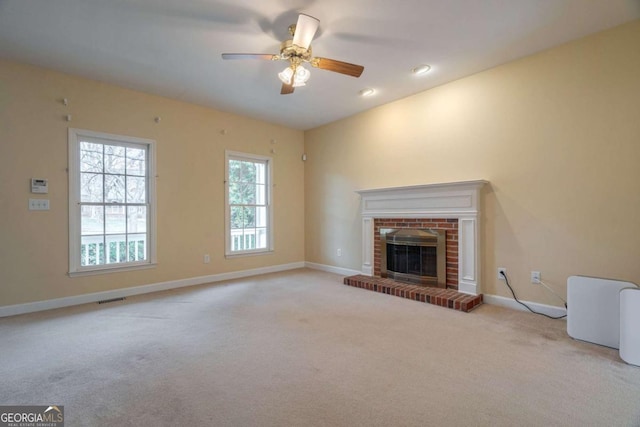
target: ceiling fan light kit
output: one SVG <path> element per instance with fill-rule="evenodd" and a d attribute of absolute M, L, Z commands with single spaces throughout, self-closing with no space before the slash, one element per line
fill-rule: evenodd
<path fill-rule="evenodd" d="M 310 77 L 310 71 L 305 68 L 301 65 L 299 65 L 296 67 L 290 66 L 284 69 L 282 72 L 278 73 L 278 76 L 283 83 L 295 87 L 305 86 Z"/>
<path fill-rule="evenodd" d="M 305 86 L 310 76 L 310 71 L 301 65 L 306 62 L 313 67 L 352 76 L 358 78 L 362 73 L 365 67 L 358 65 L 321 57 L 313 57 L 310 44 L 317 31 L 319 24 L 319 19 L 300 13 L 297 24 L 289 26 L 289 31 L 293 38 L 282 43 L 279 54 L 254 54 L 222 53 L 222 59 L 245 59 L 284 60 L 289 61 L 289 66 L 277 74 L 283 84 L 281 94 L 292 94 L 295 87 Z"/>

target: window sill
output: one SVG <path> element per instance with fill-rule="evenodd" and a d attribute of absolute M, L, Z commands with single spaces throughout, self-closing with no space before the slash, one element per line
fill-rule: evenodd
<path fill-rule="evenodd" d="M 113 267 L 101 268 L 85 269 L 76 271 L 72 271 L 68 272 L 69 277 L 74 277 L 96 275 L 106 274 L 113 273 L 131 271 L 141 270 L 155 268 L 157 265 L 157 263 L 145 263 L 145 264 L 125 266 L 123 267 Z"/>
<path fill-rule="evenodd" d="M 264 250 L 247 252 L 235 252 L 227 253 L 225 254 L 225 258 L 238 258 L 243 257 L 256 256 L 272 254 L 275 251 L 272 249 L 268 249 Z"/>

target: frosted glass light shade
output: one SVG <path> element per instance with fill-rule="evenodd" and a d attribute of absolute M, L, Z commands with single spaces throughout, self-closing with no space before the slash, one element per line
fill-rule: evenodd
<path fill-rule="evenodd" d="M 298 66 L 294 75 L 294 80 L 293 87 L 295 87 L 304 86 L 310 77 L 310 71 L 305 68 L 301 66 Z"/>
<path fill-rule="evenodd" d="M 278 74 L 279 79 L 285 84 L 295 87 L 305 86 L 306 83 L 310 77 L 310 71 L 300 65 L 296 67 L 295 71 L 291 66 L 286 68 Z"/>
<path fill-rule="evenodd" d="M 292 68 L 290 67 L 286 67 L 282 72 L 278 73 L 278 76 L 281 81 L 285 84 L 291 84 L 291 82 L 294 72 Z"/>

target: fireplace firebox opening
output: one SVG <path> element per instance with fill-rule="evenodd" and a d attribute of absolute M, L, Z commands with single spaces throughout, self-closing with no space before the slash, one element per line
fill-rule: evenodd
<path fill-rule="evenodd" d="M 380 269 L 381 276 L 403 282 L 442 288 L 446 288 L 446 230 L 434 229 L 380 228 L 380 252 L 381 256 Z"/>

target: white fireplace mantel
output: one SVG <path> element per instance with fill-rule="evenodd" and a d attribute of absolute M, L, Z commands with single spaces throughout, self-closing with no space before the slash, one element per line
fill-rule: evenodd
<path fill-rule="evenodd" d="M 480 294 L 479 232 L 478 228 L 481 206 L 480 189 L 489 182 L 482 180 L 363 190 L 357 191 L 361 197 L 362 230 L 363 242 L 363 257 L 362 274 L 373 275 L 374 243 L 374 218 L 453 218 L 458 219 L 459 292 L 476 295 Z"/>

